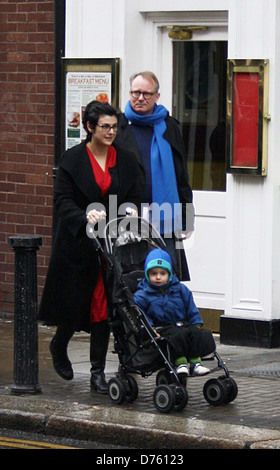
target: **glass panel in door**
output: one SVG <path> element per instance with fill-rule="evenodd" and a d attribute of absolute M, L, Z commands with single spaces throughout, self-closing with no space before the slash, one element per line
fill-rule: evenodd
<path fill-rule="evenodd" d="M 180 123 L 187 155 L 190 184 L 193 190 L 216 191 L 226 191 L 225 154 L 226 98 L 226 75 L 227 41 L 195 41 L 185 42 L 173 41 L 173 105 L 172 114 Z"/>

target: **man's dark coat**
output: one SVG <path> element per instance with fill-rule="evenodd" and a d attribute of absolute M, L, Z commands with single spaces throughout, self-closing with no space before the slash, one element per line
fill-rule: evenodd
<path fill-rule="evenodd" d="M 187 166 L 187 158 L 181 133 L 177 122 L 172 116 L 168 116 L 165 120 L 166 126 L 166 130 L 163 136 L 170 144 L 172 151 L 178 191 L 180 201 L 182 205 L 182 228 L 188 232 L 193 231 L 193 206 L 192 208 L 193 197 L 192 190 L 189 184 L 189 180 Z M 141 155 L 132 130 L 125 115 L 123 113 L 119 115 L 119 127 L 115 142 L 119 145 L 127 149 L 130 149 L 137 157 L 141 170 L 142 185 L 143 183 L 145 186 L 145 171 L 141 159 Z M 190 278 L 187 264 L 183 248 L 182 250 L 177 250 L 178 262 L 177 264 L 181 272 L 177 272 L 177 274 L 181 280 L 189 280 Z"/>

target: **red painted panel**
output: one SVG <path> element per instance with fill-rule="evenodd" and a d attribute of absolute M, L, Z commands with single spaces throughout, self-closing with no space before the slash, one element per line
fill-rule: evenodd
<path fill-rule="evenodd" d="M 258 165 L 258 120 L 259 98 L 259 77 L 258 73 L 233 73 L 233 84 L 232 107 L 233 115 L 232 140 L 232 157 L 231 166 L 238 167 L 243 167 L 256 168 Z"/>

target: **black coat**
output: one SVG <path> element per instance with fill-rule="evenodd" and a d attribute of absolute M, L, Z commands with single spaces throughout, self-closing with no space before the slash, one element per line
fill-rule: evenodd
<path fill-rule="evenodd" d="M 128 151 L 115 146 L 117 153 L 117 162 L 115 167 L 109 170 L 112 178 L 111 185 L 107 193 L 102 197 L 101 191 L 95 180 L 85 143 L 81 143 L 65 152 L 62 159 L 56 178 L 54 192 L 54 205 L 58 218 L 58 222 L 48 271 L 39 311 L 39 319 L 48 325 L 60 325 L 65 323 L 78 331 L 82 330 L 89 331 L 90 308 L 91 300 L 99 269 L 98 258 L 91 239 L 86 234 L 86 210 L 89 204 L 96 202 L 102 203 L 109 215 L 109 195 L 117 195 L 118 206 L 124 203 L 133 203 L 140 207 L 143 190 L 139 177 L 139 167 L 134 155 Z"/>
<path fill-rule="evenodd" d="M 164 137 L 170 144 L 172 151 L 179 198 L 182 205 L 182 228 L 189 232 L 194 230 L 193 208 L 192 204 L 193 200 L 192 190 L 189 184 L 189 180 L 187 166 L 187 158 L 181 133 L 177 122 L 172 116 L 168 116 L 165 120 L 166 126 Z M 115 141 L 118 145 L 131 150 L 136 156 L 141 169 L 141 183 L 145 186 L 145 171 L 141 159 L 141 155 L 132 130 L 125 115 L 123 113 L 119 115 L 119 126 L 117 135 Z M 184 250 L 177 250 L 177 274 L 180 280 L 190 280 L 189 272 L 185 255 Z"/>
<path fill-rule="evenodd" d="M 180 201 L 182 204 L 182 218 L 183 230 L 186 230 L 186 203 L 193 203 L 193 197 L 192 190 L 189 184 L 189 180 L 187 166 L 187 159 L 183 141 L 177 121 L 169 115 L 165 120 L 166 126 L 166 130 L 163 136 L 168 141 L 171 146 L 172 150 L 177 186 Z M 145 184 L 145 171 L 141 159 L 141 155 L 132 131 L 124 114 L 119 114 L 119 127 L 115 142 L 122 147 L 128 149 L 133 152 L 136 156 L 141 169 L 141 174 L 143 179 L 142 183 Z"/>

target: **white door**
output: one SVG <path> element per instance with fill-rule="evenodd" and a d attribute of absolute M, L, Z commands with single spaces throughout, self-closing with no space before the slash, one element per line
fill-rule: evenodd
<path fill-rule="evenodd" d="M 195 232 L 185 245 L 190 272 L 191 280 L 187 285 L 192 290 L 197 305 L 202 312 L 205 324 L 209 318 L 214 316 L 214 330 L 219 328 L 219 316 L 223 313 L 225 306 L 226 220 L 226 185 L 225 162 L 225 128 L 226 106 L 226 70 L 227 48 L 226 34 L 216 36 L 210 29 L 198 35 L 194 34 L 191 40 L 175 40 L 168 37 L 169 30 L 163 27 L 161 31 L 161 61 L 159 74 L 161 78 L 161 103 L 168 107 L 180 123 L 188 156 L 188 165 L 191 187 L 193 188 L 195 212 Z"/>

